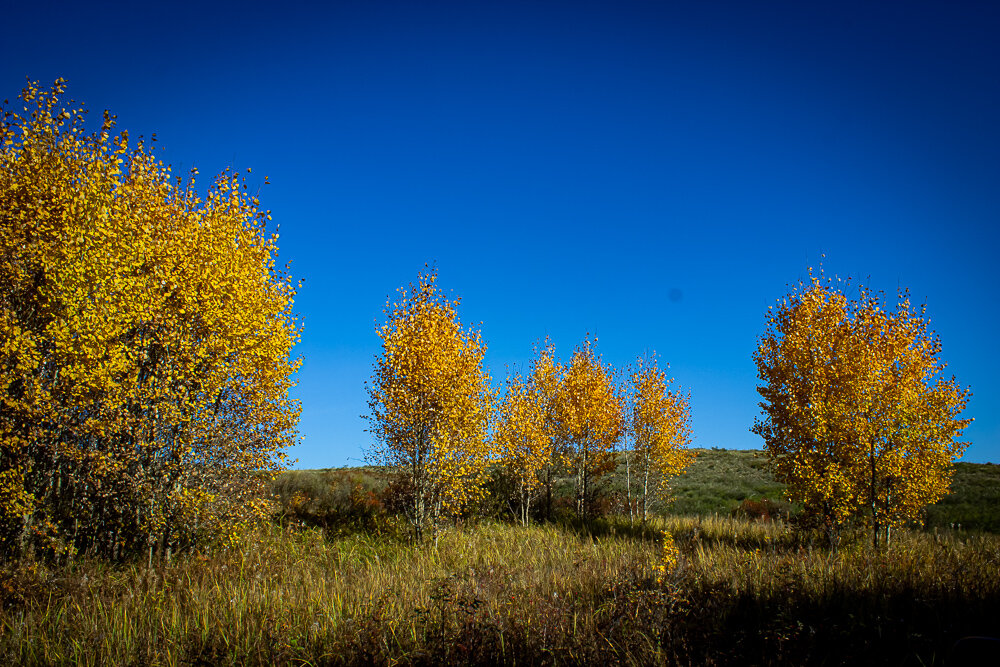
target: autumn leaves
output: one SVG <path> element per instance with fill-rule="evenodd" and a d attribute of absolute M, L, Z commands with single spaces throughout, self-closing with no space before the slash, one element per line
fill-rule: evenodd
<path fill-rule="evenodd" d="M 268 216 L 238 176 L 224 172 L 202 200 L 191 182 L 176 180 L 141 142 L 131 147 L 127 133 L 112 135 L 114 118 L 106 114 L 100 132 L 86 133 L 82 107 L 62 100 L 62 81 L 47 92 L 31 85 L 22 93 L 23 113 L 6 110 L 0 126 L 0 472 L 0 552 L 9 555 L 28 550 L 64 558 L 87 551 L 115 558 L 150 550 L 166 554 L 194 543 L 234 540 L 246 523 L 270 516 L 261 492 L 267 478 L 260 473 L 277 469 L 295 433 L 299 405 L 287 397 L 297 363 L 289 354 L 300 334 L 291 310 L 296 285 L 275 265 L 276 237 L 266 231 Z"/>
<path fill-rule="evenodd" d="M 789 499 L 802 504 L 805 519 L 826 530 L 834 543 L 838 529 L 849 521 L 869 527 L 874 545 L 889 539 L 891 528 L 919 519 L 924 508 L 946 495 L 952 473 L 951 462 L 965 451 L 967 443 L 956 441 L 971 420 L 960 418 L 971 392 L 959 387 L 954 377 L 944 378 L 940 341 L 929 328 L 923 309 L 914 309 L 904 291 L 890 310 L 882 296 L 861 285 L 856 300 L 846 297 L 847 281 L 823 280 L 821 274 L 800 285 L 769 311 L 766 331 L 755 354 L 764 414 L 752 429 L 762 437 L 776 477 L 787 485 Z"/>
<path fill-rule="evenodd" d="M 442 298 L 433 272 L 402 292 L 402 301 L 386 307 L 386 320 L 378 332 L 384 343 L 369 390 L 375 461 L 400 467 L 408 476 L 412 505 L 409 515 L 416 534 L 468 509 L 481 497 L 488 464 L 501 471 L 514 489 L 519 519 L 526 524 L 540 501 L 550 502 L 555 478 L 572 478 L 576 514 L 585 520 L 592 512 L 598 481 L 622 463 L 625 469 L 624 504 L 630 519 L 646 520 L 654 504 L 669 496 L 669 481 L 692 460 L 689 397 L 675 390 L 654 357 L 638 360 L 634 368 L 622 373 L 604 364 L 588 336 L 566 363 L 558 360 L 549 342 L 537 349 L 527 374 L 511 374 L 501 391 L 494 392 L 482 363 L 485 350 L 478 331 L 459 326 L 454 303 Z M 919 519 L 924 508 L 947 493 L 952 463 L 966 448 L 957 438 L 971 420 L 959 418 L 971 393 L 943 375 L 939 341 L 929 329 L 922 310 L 914 310 L 904 292 L 891 312 L 876 293 L 861 285 L 856 300 L 847 298 L 843 285 L 813 277 L 769 311 L 766 331 L 755 354 L 763 415 L 751 429 L 763 438 L 774 476 L 787 485 L 789 499 L 802 506 L 801 525 L 825 529 L 832 540 L 845 523 L 870 527 L 874 544 L 889 538 L 891 528 Z"/>
<path fill-rule="evenodd" d="M 486 472 L 483 464 L 491 457 L 487 438 L 491 404 L 489 377 L 482 365 L 485 348 L 477 331 L 461 329 L 455 309 L 459 302 L 448 301 L 435 284 L 435 274 L 421 276 L 418 284 L 401 291 L 401 301 L 386 306 L 386 322 L 378 331 L 384 351 L 377 361 L 369 388 L 371 431 L 377 444 L 369 455 L 379 462 L 396 467 L 406 481 L 406 516 L 417 536 L 444 517 L 456 514 L 481 494 Z"/>
<path fill-rule="evenodd" d="M 295 436 L 299 407 L 288 395 L 298 363 L 290 355 L 300 331 L 291 309 L 297 286 L 275 264 L 277 238 L 266 231 L 269 216 L 238 176 L 224 172 L 203 198 L 163 166 L 141 142 L 130 148 L 127 133 L 111 135 L 115 119 L 106 114 L 100 132 L 85 133 L 82 107 L 61 104 L 62 81 L 46 92 L 30 85 L 22 94 L 24 114 L 4 109 L 0 130 L 0 556 L 34 550 L 62 558 L 85 550 L 115 558 L 145 550 L 165 553 L 208 540 L 232 541 L 248 523 L 268 516 L 261 473 L 276 470 Z M 378 331 L 383 346 L 369 385 L 373 460 L 396 467 L 406 478 L 407 514 L 416 535 L 476 506 L 490 470 L 502 473 L 514 488 L 518 515 L 525 524 L 543 501 L 548 512 L 556 479 L 572 480 L 575 512 L 585 519 L 593 513 L 600 481 L 617 466 L 625 466 L 623 502 L 631 519 L 643 520 L 669 493 L 669 481 L 691 461 L 690 398 L 676 390 L 653 355 L 622 371 L 603 363 L 589 337 L 564 361 L 547 342 L 538 348 L 526 374 L 512 374 L 498 391 L 483 364 L 485 347 L 478 331 L 460 325 L 455 302 L 444 297 L 432 272 L 401 292 Z M 947 492 L 951 462 L 965 450 L 958 438 L 970 420 L 960 418 L 970 392 L 944 376 L 940 342 L 903 294 L 892 310 L 864 286 L 853 301 L 838 284 L 813 278 L 772 309 L 756 355 L 763 414 L 756 424 L 776 475 L 812 522 L 832 532 L 850 520 L 869 526 L 876 544 Z"/>
<path fill-rule="evenodd" d="M 596 498 L 595 482 L 615 468 L 617 450 L 628 433 L 634 435 L 634 447 L 625 453 L 631 469 L 636 469 L 637 489 L 628 484 L 627 501 L 634 516 L 644 519 L 654 496 L 666 494 L 665 478 L 678 473 L 691 457 L 685 448 L 690 440 L 688 398 L 672 390 L 654 358 L 641 362 L 635 373 L 620 374 L 602 362 L 589 338 L 577 347 L 568 363 L 560 362 L 548 342 L 536 350 L 528 375 L 511 374 L 501 392 L 494 391 L 482 363 L 485 349 L 478 331 L 460 327 L 455 309 L 457 301 L 447 301 L 436 284 L 436 273 L 429 273 L 401 292 L 401 300 L 385 307 L 386 322 L 377 330 L 383 345 L 369 387 L 370 428 L 376 442 L 369 455 L 373 461 L 397 467 L 406 478 L 408 499 L 407 515 L 417 536 L 448 517 L 460 514 L 482 496 L 488 466 L 493 465 L 513 483 L 521 522 L 528 523 L 533 503 L 550 498 L 556 475 L 568 475 L 574 480 L 576 512 L 586 519 Z"/>

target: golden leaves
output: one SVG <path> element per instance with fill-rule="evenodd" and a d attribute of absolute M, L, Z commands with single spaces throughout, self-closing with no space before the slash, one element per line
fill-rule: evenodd
<path fill-rule="evenodd" d="M 491 455 L 487 439 L 492 399 L 489 376 L 482 365 L 485 348 L 478 330 L 461 328 L 457 315 L 458 300 L 448 301 L 436 285 L 436 272 L 420 275 L 417 284 L 400 290 L 401 300 L 385 305 L 386 322 L 376 330 L 384 345 L 368 386 L 371 430 L 378 443 L 369 456 L 382 463 L 399 466 L 408 474 L 412 504 L 408 515 L 418 535 L 441 517 L 455 514 L 481 495 L 486 463 Z"/>
<path fill-rule="evenodd" d="M 0 369 L 7 407 L 0 427 L 5 465 L 31 465 L 24 485 L 51 501 L 35 510 L 74 527 L 73 543 L 117 552 L 127 542 L 154 540 L 167 547 L 180 540 L 190 514 L 178 493 L 197 499 L 219 523 L 225 515 L 236 520 L 257 470 L 275 467 L 294 436 L 299 404 L 286 398 L 298 363 L 289 354 L 300 333 L 291 309 L 295 291 L 288 274 L 274 268 L 276 248 L 254 199 L 238 176 L 223 172 L 202 202 L 190 182 L 185 190 L 172 185 L 167 169 L 139 141 L 131 150 L 126 132 L 107 142 L 115 118 L 106 112 L 100 134 L 85 133 L 82 109 L 57 109 L 62 83 L 47 92 L 30 85 L 21 97 L 36 108 L 29 118 L 8 111 L 0 128 L 6 144 L 0 162 L 0 282 L 11 287 L 2 293 Z M 136 521 L 138 505 L 145 529 L 175 531 L 155 536 L 127 528 Z M 198 530 L 207 531 L 212 522 L 201 516 Z M 211 491 L 225 486 L 228 496 Z"/>
<path fill-rule="evenodd" d="M 594 346 L 588 338 L 575 350 L 563 376 L 556 395 L 555 417 L 559 435 L 564 444 L 601 449 L 610 449 L 620 439 L 624 425 L 623 421 L 621 400 L 616 391 L 612 369 L 604 365 L 594 351 Z"/>
<path fill-rule="evenodd" d="M 592 498 L 594 480 L 614 469 L 614 451 L 625 429 L 622 399 L 615 386 L 613 369 L 603 364 L 588 336 L 584 343 L 577 347 L 563 375 L 556 394 L 554 412 L 555 432 L 564 463 L 575 476 L 577 491 L 577 509 L 581 516 L 586 517 Z"/>
<path fill-rule="evenodd" d="M 618 373 L 601 361 L 589 336 L 574 352 L 568 365 L 558 362 L 548 340 L 536 353 L 529 376 L 510 375 L 501 399 L 496 401 L 482 365 L 485 349 L 478 329 L 462 329 L 457 316 L 458 299 L 448 301 L 436 286 L 437 274 L 421 274 L 417 284 L 399 290 L 400 298 L 385 305 L 385 321 L 375 328 L 383 344 L 368 386 L 371 429 L 375 442 L 368 456 L 377 463 L 394 466 L 405 476 L 410 505 L 407 512 L 417 536 L 444 516 L 460 512 L 481 495 L 486 463 L 496 461 L 516 490 L 521 520 L 527 524 L 531 505 L 540 487 L 551 485 L 556 468 L 566 468 L 576 480 L 578 513 L 585 518 L 595 497 L 595 482 L 616 467 L 616 448 L 626 430 L 624 393 L 617 384 Z M 677 474 L 691 458 L 686 447 L 690 440 L 688 399 L 668 390 L 665 377 L 654 365 L 644 372 L 634 423 L 642 430 L 641 441 L 649 468 L 662 478 Z"/>
<path fill-rule="evenodd" d="M 856 299 L 849 299 L 839 287 L 813 276 L 809 285 L 802 284 L 770 311 L 767 330 L 755 352 L 764 417 L 757 420 L 752 430 L 762 436 L 777 477 L 789 485 L 789 494 L 828 525 L 836 526 L 851 516 L 861 516 L 875 531 L 917 519 L 925 505 L 935 502 L 947 492 L 951 463 L 967 446 L 956 440 L 970 420 L 959 418 L 970 392 L 959 388 L 954 379 L 944 379 L 939 340 L 928 327 L 924 309 L 913 310 L 906 293 L 901 291 L 894 311 L 885 306 L 883 297 L 860 285 Z"/>
<path fill-rule="evenodd" d="M 532 362 L 532 371 L 527 380 L 516 374 L 508 379 L 505 394 L 496 411 L 493 435 L 497 457 L 514 480 L 517 488 L 522 523 L 527 524 L 531 503 L 538 488 L 548 481 L 542 479 L 541 472 L 552 466 L 555 454 L 554 409 L 563 370 L 554 357 L 554 347 L 546 343 Z"/>
<path fill-rule="evenodd" d="M 658 367 L 655 355 L 636 361 L 636 371 L 631 373 L 629 394 L 630 414 L 629 432 L 633 446 L 627 453 L 630 478 L 634 475 L 639 483 L 635 501 L 638 515 L 644 520 L 650 503 L 654 498 L 663 502 L 669 495 L 669 479 L 680 474 L 694 459 L 694 453 L 688 448 L 691 441 L 690 397 L 671 389 L 673 380 L 666 377 L 666 372 Z M 632 511 L 632 480 L 628 479 L 629 506 Z"/>

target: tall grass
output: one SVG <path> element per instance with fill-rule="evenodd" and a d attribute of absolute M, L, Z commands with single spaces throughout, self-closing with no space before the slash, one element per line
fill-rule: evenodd
<path fill-rule="evenodd" d="M 641 528 L 611 521 L 588 526 L 546 525 L 527 528 L 487 523 L 448 530 L 434 543 L 410 544 L 391 534 L 374 537 L 360 533 L 328 538 L 317 530 L 275 526 L 247 540 L 242 549 L 185 557 L 148 569 L 141 565 L 110 567 L 87 561 L 57 572 L 25 564 L 4 572 L 5 605 L 0 617 L 0 659 L 9 664 L 179 664 L 512 663 L 743 664 L 940 663 L 955 639 L 970 634 L 1000 635 L 1000 539 L 988 536 L 969 537 L 954 533 L 905 533 L 885 552 L 873 554 L 858 541 L 830 554 L 779 522 L 749 522 L 726 518 L 671 517 Z M 681 551 L 680 563 L 661 584 L 655 578 L 662 529 L 672 532 Z"/>

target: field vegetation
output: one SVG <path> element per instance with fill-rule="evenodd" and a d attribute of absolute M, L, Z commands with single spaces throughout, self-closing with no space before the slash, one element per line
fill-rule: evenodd
<path fill-rule="evenodd" d="M 673 479 L 670 484 L 673 500 L 656 506 L 657 513 L 672 516 L 723 516 L 794 519 L 799 509 L 785 499 L 784 488 L 768 470 L 766 458 L 760 450 L 733 450 L 717 448 L 692 448 L 695 458 L 683 474 Z M 394 507 L 393 491 L 390 487 L 391 476 L 385 468 L 364 467 L 290 471 L 283 473 L 274 484 L 277 494 L 287 508 L 292 497 L 298 492 L 303 506 L 296 516 L 309 525 L 337 525 L 336 530 L 346 530 L 341 517 L 358 517 L 370 522 L 383 509 Z M 951 493 L 937 503 L 928 507 L 922 524 L 912 524 L 911 529 L 929 531 L 957 530 L 966 533 L 1000 533 L 1000 464 L 957 462 L 955 466 Z M 623 507 L 625 460 L 620 456 L 616 472 L 604 481 L 600 503 L 606 514 L 621 511 Z M 484 499 L 479 511 L 491 518 L 506 520 L 514 513 L 495 479 L 491 494 Z M 554 482 L 555 513 L 569 519 L 572 489 L 572 480 L 557 477 Z M 328 515 L 332 521 L 318 519 Z"/>
<path fill-rule="evenodd" d="M 952 484 L 952 493 L 927 509 L 926 527 L 934 528 L 957 528 L 970 531 L 980 531 L 1000 533 L 1000 464 L 979 464 L 960 462 L 955 465 L 955 474 Z"/>
<path fill-rule="evenodd" d="M 272 522 L 233 547 L 189 553 L 148 566 L 145 560 L 114 566 L 97 559 L 81 559 L 64 568 L 24 561 L 4 568 L 1 657 L 10 664 L 387 664 L 478 663 L 585 664 L 614 661 L 629 664 L 944 664 L 957 639 L 972 635 L 996 636 L 1000 627 L 1000 537 L 973 525 L 973 516 L 959 513 L 997 489 L 994 465 L 960 464 L 953 501 L 942 505 L 959 524 L 901 530 L 891 545 L 873 554 L 863 526 L 847 530 L 839 549 L 831 552 L 821 534 L 794 529 L 796 508 L 781 501 L 781 490 L 760 467 L 758 452 L 699 449 L 697 462 L 673 485 L 679 500 L 643 525 L 613 513 L 584 522 L 575 517 L 572 479 L 557 485 L 555 520 L 521 526 L 517 504 L 486 519 L 456 521 L 441 530 L 436 541 L 414 541 L 389 471 L 377 468 L 289 471 L 272 487 L 282 509 Z M 615 508 L 615 478 L 604 489 L 603 508 Z M 685 503 L 705 509 L 700 515 L 674 514 Z M 675 563 L 664 547 L 664 530 L 677 548 Z M 502 499 L 488 495 L 483 507 L 502 508 Z M 996 518 L 979 511 L 986 528 Z"/>
<path fill-rule="evenodd" d="M 7 664 L 472 664 L 476 663 L 579 664 L 942 664 L 955 641 L 964 636 L 995 634 L 1000 626 L 1000 539 L 994 535 L 951 531 L 905 531 L 884 551 L 873 555 L 862 536 L 832 552 L 781 520 L 662 516 L 641 527 L 616 518 L 595 520 L 586 528 L 569 521 L 530 526 L 484 521 L 443 529 L 437 541 L 409 541 L 404 521 L 390 521 L 375 530 L 324 530 L 292 522 L 263 529 L 238 548 L 182 556 L 150 568 L 143 563 L 114 567 L 86 559 L 58 571 L 27 563 L 5 571 L 0 653 Z M 662 530 L 669 530 L 679 551 L 675 566 L 663 566 Z"/>

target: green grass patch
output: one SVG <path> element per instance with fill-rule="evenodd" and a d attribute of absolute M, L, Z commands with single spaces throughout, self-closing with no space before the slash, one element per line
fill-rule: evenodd
<path fill-rule="evenodd" d="M 956 466 L 950 494 L 927 510 L 927 525 L 929 529 L 959 528 L 971 531 L 983 531 L 1000 534 L 1000 465 L 990 463 L 982 464 L 959 462 Z"/>
<path fill-rule="evenodd" d="M 784 502 L 783 485 L 777 483 L 766 468 L 766 460 L 761 452 L 755 450 L 696 449 L 697 457 L 685 473 L 677 478 L 671 486 L 676 500 L 667 509 L 668 513 L 680 515 L 729 515 L 745 500 L 766 498 L 780 503 Z"/>

